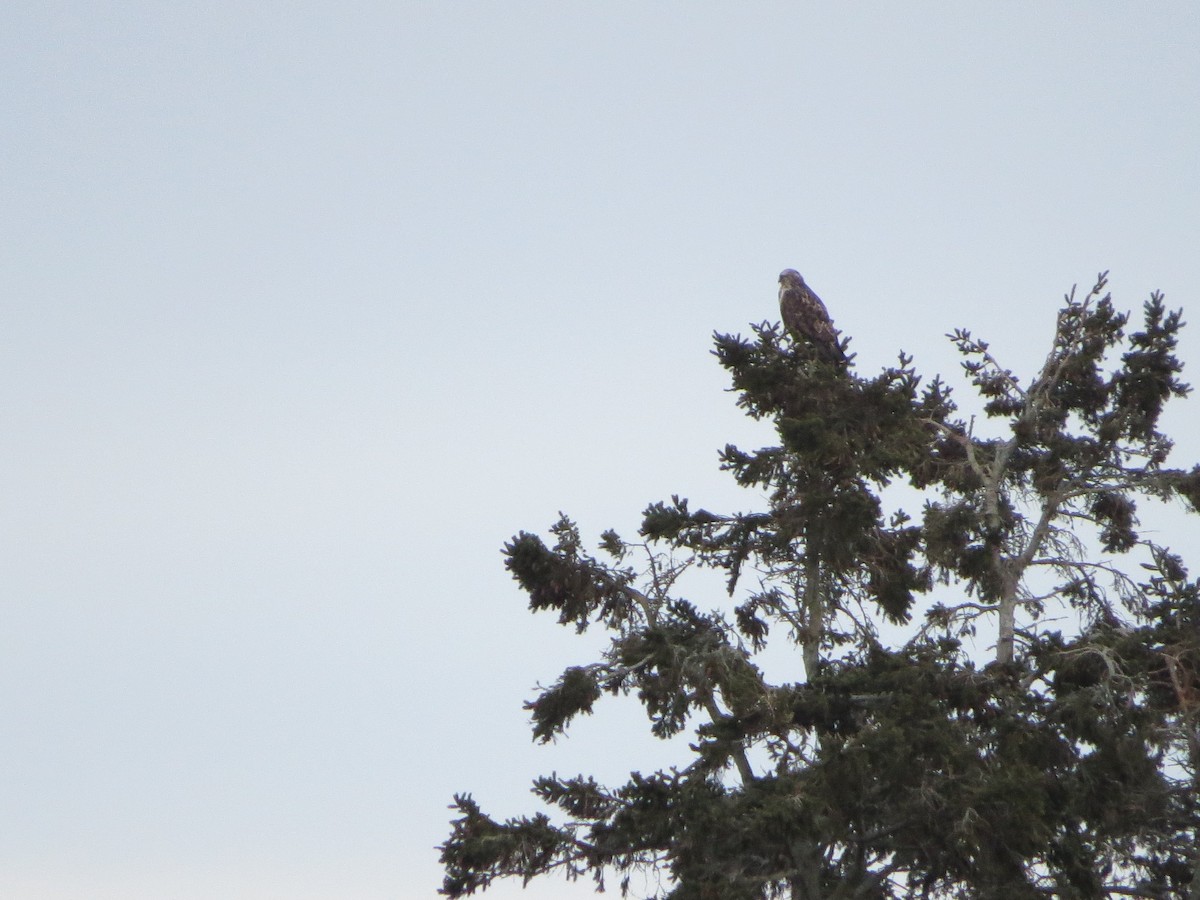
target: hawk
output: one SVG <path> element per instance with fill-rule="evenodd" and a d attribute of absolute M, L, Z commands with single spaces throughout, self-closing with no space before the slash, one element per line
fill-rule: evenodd
<path fill-rule="evenodd" d="M 835 329 L 825 306 L 821 300 L 805 282 L 802 276 L 794 269 L 785 269 L 779 276 L 779 297 L 781 316 L 785 326 L 795 339 L 809 341 L 821 358 L 830 363 L 846 362 L 846 356 L 840 345 L 840 332 Z"/>

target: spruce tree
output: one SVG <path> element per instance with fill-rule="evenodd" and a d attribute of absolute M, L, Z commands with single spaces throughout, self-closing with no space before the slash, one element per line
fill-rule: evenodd
<path fill-rule="evenodd" d="M 1158 429 L 1165 403 L 1188 392 L 1175 351 L 1182 318 L 1156 292 L 1145 302 L 1138 328 L 1114 308 L 1102 273 L 1090 293 L 1065 297 L 1044 365 L 1023 379 L 993 357 L 987 342 L 962 329 L 950 335 L 981 405 L 977 416 L 960 416 L 949 387 L 937 377 L 923 384 L 909 356 L 871 377 L 764 322 L 748 337 L 717 334 L 714 349 L 748 415 L 774 425 L 775 445 L 750 451 L 727 445 L 719 461 L 756 504 L 751 511 L 713 513 L 677 496 L 648 506 L 636 541 L 606 531 L 594 553 L 565 516 L 550 528 L 551 540 L 522 531 L 505 546 L 506 567 L 539 610 L 580 631 L 603 628 L 611 638 L 600 658 L 570 667 L 528 704 L 535 740 L 551 741 L 606 695 L 636 695 L 656 736 L 695 733 L 691 763 L 605 787 L 588 776 L 538 778 L 532 791 L 555 812 L 493 820 L 468 793 L 455 797 L 452 834 L 442 847 L 445 896 L 464 897 L 502 877 L 532 878 L 556 871 L 629 892 L 632 872 L 659 871 L 671 900 L 955 898 L 1200 898 L 1200 588 L 1174 550 L 1139 530 L 1139 504 L 1180 499 L 1194 512 L 1200 502 L 1200 470 L 1168 467 L 1172 441 Z M 770 640 L 793 642 L 805 678 L 773 684 L 755 661 Z M 677 575 L 692 566 L 718 570 L 722 587 L 706 600 L 684 596 Z"/>

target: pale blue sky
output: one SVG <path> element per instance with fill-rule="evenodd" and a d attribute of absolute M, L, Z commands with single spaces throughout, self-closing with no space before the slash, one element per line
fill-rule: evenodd
<path fill-rule="evenodd" d="M 527 614 L 498 551 L 517 529 L 541 530 L 566 509 L 593 535 L 611 525 L 631 534 L 646 502 L 679 492 L 710 508 L 749 507 L 716 469 L 716 449 L 729 440 L 755 443 L 709 353 L 709 335 L 777 316 L 774 278 L 787 265 L 804 271 L 870 371 L 910 350 L 926 373 L 955 371 L 945 331 L 968 325 L 1019 371 L 1040 363 L 1061 293 L 1108 267 L 1118 306 L 1136 308 L 1155 287 L 1187 310 L 1200 283 L 1200 14 L 1193 3 L 646 4 L 9 3 L 0 14 L 0 720 L 0 895 L 24 898 L 426 898 L 435 892 L 451 793 L 469 789 L 496 815 L 533 810 L 527 782 L 541 772 L 593 772 L 608 779 L 663 763 L 671 749 L 643 745 L 633 711 L 606 709 L 553 748 L 531 746 L 521 702 L 590 646 Z M 1194 400 L 1173 414 L 1180 465 L 1200 458 Z M 512 886 L 489 896 L 535 898 L 589 893 Z M 1181 351 L 1200 379 L 1200 320 Z"/>

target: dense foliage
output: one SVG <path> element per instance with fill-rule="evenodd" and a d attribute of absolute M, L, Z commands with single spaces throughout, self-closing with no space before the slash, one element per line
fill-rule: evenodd
<path fill-rule="evenodd" d="M 495 821 L 468 795 L 458 795 L 452 835 L 441 848 L 448 897 L 466 896 L 504 875 L 529 879 L 548 872 L 618 878 L 623 893 L 638 869 L 662 872 L 663 898 L 702 898 L 1200 898 L 1200 588 L 1175 552 L 1139 531 L 1138 504 L 1180 498 L 1194 511 L 1200 501 L 1200 469 L 1168 468 L 1171 441 L 1158 428 L 1165 402 L 1188 393 L 1175 352 L 1181 317 L 1152 294 L 1135 331 L 1110 302 L 1103 274 L 1090 294 L 1066 297 L 1044 366 L 1029 380 L 1020 379 L 991 356 L 987 343 L 962 330 L 950 335 L 983 405 L 978 422 L 960 417 L 948 387 L 937 379 L 923 385 L 909 358 L 869 378 L 764 324 L 749 338 L 717 334 L 715 351 L 749 416 L 773 423 L 779 442 L 754 452 L 726 446 L 720 464 L 762 504 L 755 512 L 715 514 L 675 497 L 648 507 L 636 542 L 607 531 L 595 556 L 566 517 L 552 527 L 552 541 L 522 531 L 505 547 L 507 568 L 539 609 L 578 629 L 606 629 L 612 639 L 600 659 L 571 667 L 529 704 L 535 739 L 549 741 L 606 695 L 636 695 L 659 737 L 695 729 L 692 763 L 606 787 L 587 777 L 537 779 L 533 792 L 557 812 Z M 794 642 L 806 676 L 800 682 L 770 683 L 755 659 L 778 638 Z M 722 571 L 728 594 L 702 605 L 681 595 L 679 575 L 692 566 Z M 899 491 L 910 513 L 884 502 Z"/>

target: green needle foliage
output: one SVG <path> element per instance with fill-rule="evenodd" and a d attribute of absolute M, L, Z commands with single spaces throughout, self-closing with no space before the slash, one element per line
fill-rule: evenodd
<path fill-rule="evenodd" d="M 579 630 L 603 628 L 611 639 L 599 659 L 571 667 L 529 704 L 535 740 L 550 741 L 607 695 L 635 695 L 660 738 L 692 730 L 694 758 L 688 765 L 604 787 L 589 777 L 540 777 L 533 792 L 554 812 L 497 821 L 466 794 L 455 797 L 453 832 L 442 848 L 445 896 L 464 897 L 502 877 L 534 878 L 550 872 L 617 880 L 624 895 L 640 870 L 671 900 L 957 898 L 1200 898 L 1200 587 L 1172 550 L 1139 532 L 1138 502 L 1181 498 L 1194 512 L 1200 502 L 1200 470 L 1167 467 L 1172 441 L 1158 429 L 1165 402 L 1188 393 L 1175 352 L 1181 320 L 1155 292 L 1145 304 L 1138 331 L 1113 306 L 1102 275 L 1087 296 L 1067 295 L 1041 371 L 1023 380 L 992 357 L 987 343 L 962 329 L 949 335 L 983 404 L 980 420 L 960 418 L 948 387 L 937 378 L 923 385 L 908 356 L 871 378 L 828 361 L 771 325 L 755 326 L 752 339 L 717 334 L 715 351 L 748 415 L 774 424 L 778 443 L 752 452 L 727 445 L 720 462 L 759 504 L 752 512 L 714 514 L 677 497 L 648 506 L 635 542 L 607 531 L 594 556 L 566 516 L 551 527 L 551 541 L 522 531 L 505 546 L 507 568 L 530 597 L 530 607 Z M 755 661 L 771 640 L 794 644 L 805 679 L 774 684 Z M 725 588 L 704 607 L 683 595 L 679 575 L 693 567 L 719 569 Z M 905 491 L 911 513 L 884 504 L 887 488 Z M 972 657 L 972 646 L 990 647 L 987 660 Z"/>

